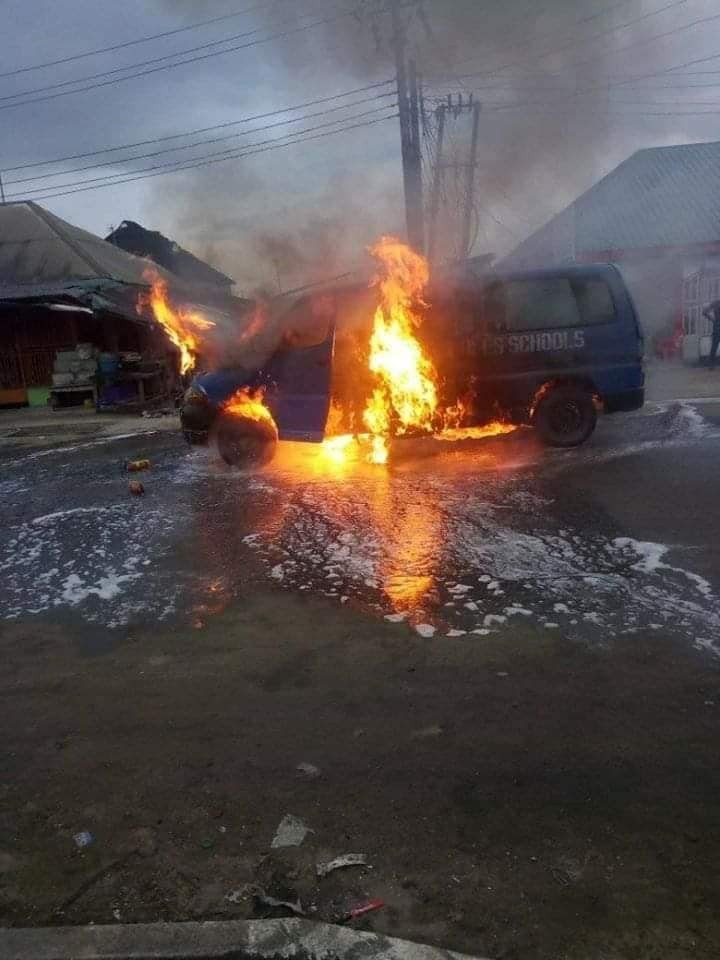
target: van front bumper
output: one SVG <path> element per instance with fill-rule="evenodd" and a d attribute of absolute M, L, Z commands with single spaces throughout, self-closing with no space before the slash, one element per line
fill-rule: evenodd
<path fill-rule="evenodd" d="M 187 439 L 195 443 L 203 443 L 207 442 L 210 431 L 218 412 L 217 408 L 206 400 L 197 397 L 193 397 L 185 401 L 180 412 L 181 427 Z"/>

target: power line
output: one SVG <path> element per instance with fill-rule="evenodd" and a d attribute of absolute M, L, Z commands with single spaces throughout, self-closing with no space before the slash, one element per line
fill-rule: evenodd
<path fill-rule="evenodd" d="M 673 0 L 665 5 L 655 10 L 646 12 L 639 16 L 618 25 L 606 28 L 601 31 L 583 38 L 567 35 L 567 41 L 558 46 L 549 49 L 539 54 L 533 54 L 529 59 L 533 61 L 540 60 L 569 48 L 583 45 L 605 37 L 656 16 L 668 10 L 687 3 L 687 0 Z M 518 66 L 524 66 L 528 61 L 528 57 L 519 61 L 513 61 L 493 69 L 470 74 L 459 74 L 460 79 L 466 79 L 481 76 L 493 76 L 503 71 Z M 514 44 L 515 47 L 527 47 L 527 41 Z M 473 56 L 459 63 L 469 62 L 478 58 Z M 578 21 L 573 26 L 577 26 L 584 21 Z"/>
<path fill-rule="evenodd" d="M 239 17 L 268 7 L 267 3 L 257 3 L 252 6 L 226 14 L 217 16 L 185 26 L 95 49 L 36 64 L 18 68 L 0 73 L 0 78 L 5 78 L 54 66 L 62 65 L 82 59 L 128 48 L 132 46 L 180 34 Z M 275 6 L 284 0 L 275 0 L 269 6 Z"/>
<path fill-rule="evenodd" d="M 169 59 L 165 57 L 143 62 L 154 64 L 147 69 L 123 76 L 115 76 L 87 86 L 69 90 L 62 90 L 39 97 L 2 103 L 11 97 L 0 98 L 0 111 L 52 100 L 65 96 L 88 91 L 156 73 L 160 71 L 173 69 L 188 64 L 268 43 L 275 40 L 290 37 L 314 28 L 336 22 L 350 16 L 355 16 L 354 11 L 346 11 L 261 38 L 195 56 L 173 63 L 157 65 L 157 59 Z M 399 9 L 416 6 L 419 0 L 402 0 L 399 5 Z M 37 91 L 27 91 L 12 95 L 13 99 L 49 88 L 37 88 Z M 54 86 L 62 86 L 74 82 L 78 83 L 90 78 L 86 77 L 75 81 L 67 81 Z M 379 15 L 387 12 L 392 8 L 387 7 L 374 11 L 374 15 Z M 139 63 L 120 69 L 129 70 L 144 64 Z M 116 70 L 96 75 L 100 77 L 119 72 Z M 229 41 L 232 37 L 223 41 L 215 41 L 212 45 Z M 189 51 L 184 51 L 170 56 L 180 56 Z M 204 45 L 193 49 L 201 49 L 209 45 Z"/>
<path fill-rule="evenodd" d="M 678 26 L 665 32 L 652 37 L 642 38 L 614 51 L 604 51 L 596 55 L 568 65 L 569 69 L 583 67 L 597 59 L 620 55 L 633 48 L 663 39 L 704 24 L 720 20 L 720 14 L 713 14 Z M 684 67 L 717 59 L 720 55 L 716 54 L 707 57 L 699 58 L 678 66 L 614 81 L 607 85 L 617 86 L 631 84 L 635 81 L 652 78 Z M 576 90 L 575 96 L 593 91 L 601 91 L 607 89 L 606 85 L 596 85 Z M 510 65 L 494 71 L 460 75 L 461 78 L 492 76 Z M 654 13 L 644 15 L 641 19 L 645 19 L 688 0 L 674 0 L 674 2 Z M 559 52 L 562 48 L 558 48 L 540 55 L 537 59 L 542 59 L 550 54 Z M 615 30 L 623 28 L 629 24 L 625 24 Z"/>
<path fill-rule="evenodd" d="M 269 145 L 234 153 L 227 151 L 218 156 L 212 155 L 210 159 L 204 159 L 189 163 L 177 162 L 173 164 L 158 165 L 150 169 L 156 171 L 148 173 L 136 170 L 131 176 L 102 183 L 90 183 L 90 181 L 80 181 L 86 185 L 64 190 L 65 184 L 61 191 L 36 195 L 29 199 L 37 201 L 66 196 L 73 194 L 155 177 L 206 166 L 232 159 L 240 159 L 272 150 L 326 137 L 398 118 L 398 112 L 386 116 L 351 124 L 336 130 L 327 131 L 306 137 L 301 135 L 309 131 L 299 131 L 296 139 L 280 138 L 274 141 L 268 141 Z M 27 192 L 8 195 L 7 200 L 17 200 L 28 199 Z M 166 167 L 174 167 L 175 169 L 158 169 L 159 166 Z M 29 191 L 29 193 L 36 193 L 40 191 Z M 284 139 L 288 142 L 278 142 Z M 101 180 L 109 178 L 97 178 Z"/>
<path fill-rule="evenodd" d="M 293 118 L 278 121 L 258 127 L 218 137 L 206 139 L 133 156 L 119 158 L 116 160 L 89 164 L 52 173 L 39 174 L 7 181 L 5 182 L 11 185 L 51 179 L 89 170 L 151 158 L 173 152 L 188 150 L 230 140 L 286 125 L 304 121 L 340 110 L 340 111 L 397 95 L 393 89 L 384 93 L 371 96 Z M 379 109 L 385 109 L 390 105 L 386 104 Z"/>
<path fill-rule="evenodd" d="M 720 20 L 720 14 L 716 14 L 700 18 L 649 38 L 642 38 L 627 45 L 616 51 L 609 51 L 601 56 L 613 56 L 624 53 L 630 49 L 673 36 L 698 26 L 706 24 Z M 574 64 L 571 66 L 580 66 L 593 60 L 598 58 L 597 56 L 579 63 Z"/>
<path fill-rule="evenodd" d="M 720 54 L 714 54 L 687 61 L 678 65 L 660 69 L 646 74 L 638 75 L 623 79 L 619 79 L 613 82 L 611 86 L 618 86 L 625 85 L 634 81 L 639 80 L 648 79 L 674 72 L 688 66 L 692 66 L 713 61 L 720 58 Z"/>
<path fill-rule="evenodd" d="M 36 193 L 51 189 L 71 187 L 99 182 L 125 176 L 129 173 L 138 173 L 175 167 L 190 162 L 215 157 L 228 156 L 236 152 L 237 148 L 230 150 L 216 151 L 196 157 L 156 164 L 133 171 L 125 171 L 114 174 L 106 174 L 93 178 L 87 178 L 53 186 L 32 188 L 26 193 Z M 322 129 L 338 124 L 372 115 L 396 105 L 384 105 L 380 106 L 350 117 L 325 122 L 297 132 L 298 135 Z M 266 145 L 290 138 L 297 134 L 289 133 L 278 138 L 265 140 L 250 144 L 244 149 Z"/>
<path fill-rule="evenodd" d="M 463 91 L 484 96 L 497 92 L 518 92 L 555 93 L 562 92 L 558 84 L 543 87 L 538 84 L 507 81 L 502 83 L 486 84 L 475 84 L 472 90 L 463 85 Z M 633 83 L 628 85 L 640 91 L 653 91 L 693 89 L 712 89 L 720 86 L 720 81 L 698 83 L 680 84 L 663 83 L 653 84 Z M 426 99 L 446 101 L 447 94 L 442 95 L 439 91 L 446 91 L 446 87 L 438 84 L 429 88 L 434 92 L 434 96 Z M 602 90 L 607 89 L 607 85 L 600 84 L 592 90 Z M 547 75 L 551 77 L 560 75 Z"/>
<path fill-rule="evenodd" d="M 706 106 L 718 106 L 718 100 L 686 100 L 682 99 L 662 100 L 635 99 L 631 100 L 611 98 L 604 102 L 611 105 L 647 106 L 674 106 L 683 107 Z M 590 97 L 590 93 L 579 92 L 553 99 L 541 100 L 524 100 L 516 103 L 500 100 L 493 100 L 483 99 L 483 105 L 486 110 L 499 109 L 521 105 L 541 105 L 560 106 L 574 102 L 581 97 Z M 585 104 L 578 104 L 580 108 L 585 109 Z M 443 103 L 442 98 L 438 98 L 438 102 Z M 479 91 L 469 91 L 474 94 Z"/>
<path fill-rule="evenodd" d="M 594 20 L 599 19 L 611 13 L 615 10 L 630 3 L 634 2 L 634 0 L 618 0 L 618 1 L 597 12 L 575 20 L 572 25 L 574 29 Z M 473 55 L 457 62 L 456 66 L 482 58 L 483 54 L 473 54 Z M 530 14 L 535 11 L 538 16 L 542 16 L 545 11 L 536 11 L 535 4 L 531 4 L 525 14 Z M 518 48 L 523 48 L 527 45 L 525 41 L 519 41 L 511 45 L 509 49 Z M 523 20 L 524 16 L 518 18 L 514 18 L 509 26 L 511 27 Z M 547 37 L 554 37 L 556 33 L 554 30 L 547 33 Z M 457 78 L 450 76 L 450 80 Z"/>
<path fill-rule="evenodd" d="M 4 168 L 5 173 L 61 163 L 154 144 L 193 136 L 245 123 L 252 122 L 326 103 L 349 96 L 375 89 L 394 83 L 392 78 L 336 94 L 273 110 L 232 121 L 225 122 L 176 134 L 167 135 L 130 143 L 66 156 L 49 160 L 30 162 Z"/>
<path fill-rule="evenodd" d="M 207 59 L 294 35 L 350 16 L 350 12 L 346 11 L 305 24 L 244 43 L 190 57 L 174 63 L 159 63 L 159 61 L 170 59 L 251 36 L 260 32 L 260 28 L 220 40 L 204 44 L 175 53 L 84 77 L 19 92 L 15 94 L 0 97 L 0 110 L 31 104 L 106 86 Z M 101 78 L 111 78 L 72 90 L 58 90 L 58 88 Z M 42 93 L 52 90 L 58 91 L 44 96 L 17 101 L 18 97 L 31 97 L 36 93 Z M 115 76 L 138 67 L 149 67 L 126 76 Z M 18 102 L 7 103 L 10 99 Z"/>
<path fill-rule="evenodd" d="M 615 111 L 601 107 L 588 107 L 582 106 L 583 115 L 592 114 L 608 115 L 633 119 L 651 117 L 685 117 L 720 116 L 720 110 L 688 111 Z M 539 101 L 527 101 L 523 102 L 487 108 L 486 112 L 498 113 L 518 109 L 532 109 L 538 113 L 538 108 L 546 113 L 560 113 L 567 116 L 567 111 L 562 104 Z"/>

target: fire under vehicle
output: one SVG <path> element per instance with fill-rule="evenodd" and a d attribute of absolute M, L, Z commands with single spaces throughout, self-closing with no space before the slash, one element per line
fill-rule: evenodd
<path fill-rule="evenodd" d="M 440 433 L 448 427 L 477 427 L 494 422 L 503 433 L 502 425 L 533 425 L 546 444 L 567 448 L 584 443 L 594 431 L 598 410 L 608 413 L 638 409 L 644 401 L 643 341 L 634 306 L 620 274 L 612 265 L 596 264 L 521 273 L 477 275 L 466 269 L 449 272 L 423 291 L 415 333 L 420 353 L 413 373 L 416 395 L 427 389 L 426 379 L 435 392 L 424 420 L 403 419 L 403 396 L 388 404 L 378 431 L 397 438 Z M 348 285 L 305 293 L 285 303 L 278 327 L 283 331 L 270 354 L 257 363 L 225 367 L 196 377 L 188 390 L 181 413 L 182 428 L 189 443 L 205 443 L 214 438 L 225 461 L 236 464 L 268 461 L 279 439 L 319 442 L 329 436 L 363 433 L 377 421 L 367 397 L 378 399 L 378 348 L 373 355 L 372 313 L 377 331 L 378 287 Z M 404 342 L 395 347 L 391 341 L 385 350 L 403 352 Z M 393 390 L 392 373 L 382 390 Z"/>

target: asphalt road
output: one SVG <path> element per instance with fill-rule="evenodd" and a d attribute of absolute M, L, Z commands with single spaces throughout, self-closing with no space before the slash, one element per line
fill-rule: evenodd
<path fill-rule="evenodd" d="M 720 512 L 716 507 L 720 448 L 719 406 L 666 403 L 604 422 L 589 445 L 573 452 L 544 451 L 526 431 L 429 456 L 424 445 L 387 468 L 333 464 L 314 447 L 286 447 L 269 469 L 251 476 L 227 469 L 206 451 L 191 451 L 168 432 L 3 455 L 0 485 L 5 518 L 0 544 L 5 753 L 0 860 L 0 911 L 10 924 L 256 915 L 258 885 L 332 920 L 349 899 L 381 895 L 388 906 L 365 921 L 391 933 L 495 957 L 712 956 L 720 939 L 716 861 L 720 848 L 717 755 L 720 710 Z M 291 863 L 267 855 L 278 822 L 291 812 L 312 830 Z M 314 858 L 361 850 L 375 867 L 319 883 L 311 868 Z M 144 497 L 132 497 L 123 464 L 130 457 L 149 457 Z M 86 828 L 97 840 L 79 851 L 71 837 Z"/>
<path fill-rule="evenodd" d="M 432 456 L 433 443 L 398 445 L 399 462 L 386 469 L 363 464 L 337 465 L 313 445 L 283 445 L 275 464 L 253 476 L 227 469 L 211 451 L 188 451 L 177 436 L 165 433 L 105 442 L 89 441 L 52 452 L 47 449 L 6 459 L 0 486 L 9 522 L 0 545 L 0 601 L 7 617 L 72 616 L 111 629 L 87 643 L 103 649 L 122 638 L 122 629 L 139 621 L 199 623 L 235 600 L 253 581 L 322 596 L 409 623 L 423 635 L 485 636 L 521 617 L 574 639 L 600 643 L 644 626 L 671 627 L 691 644 L 712 648 L 717 640 L 718 512 L 715 507 L 720 430 L 690 405 L 648 407 L 638 415 L 606 420 L 591 445 L 563 453 L 539 448 L 531 432 L 444 448 L 442 455 Z M 141 475 L 145 496 L 132 498 L 123 464 L 128 457 L 149 457 L 152 471 Z"/>

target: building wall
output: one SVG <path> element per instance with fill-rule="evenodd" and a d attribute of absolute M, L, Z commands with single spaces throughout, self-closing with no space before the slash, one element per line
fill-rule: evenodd
<path fill-rule="evenodd" d="M 681 305 L 684 259 L 680 256 L 656 257 L 644 259 L 629 259 L 617 258 L 616 264 L 620 270 L 633 299 L 645 337 L 649 340 L 658 337 L 671 335 L 681 316 Z"/>

